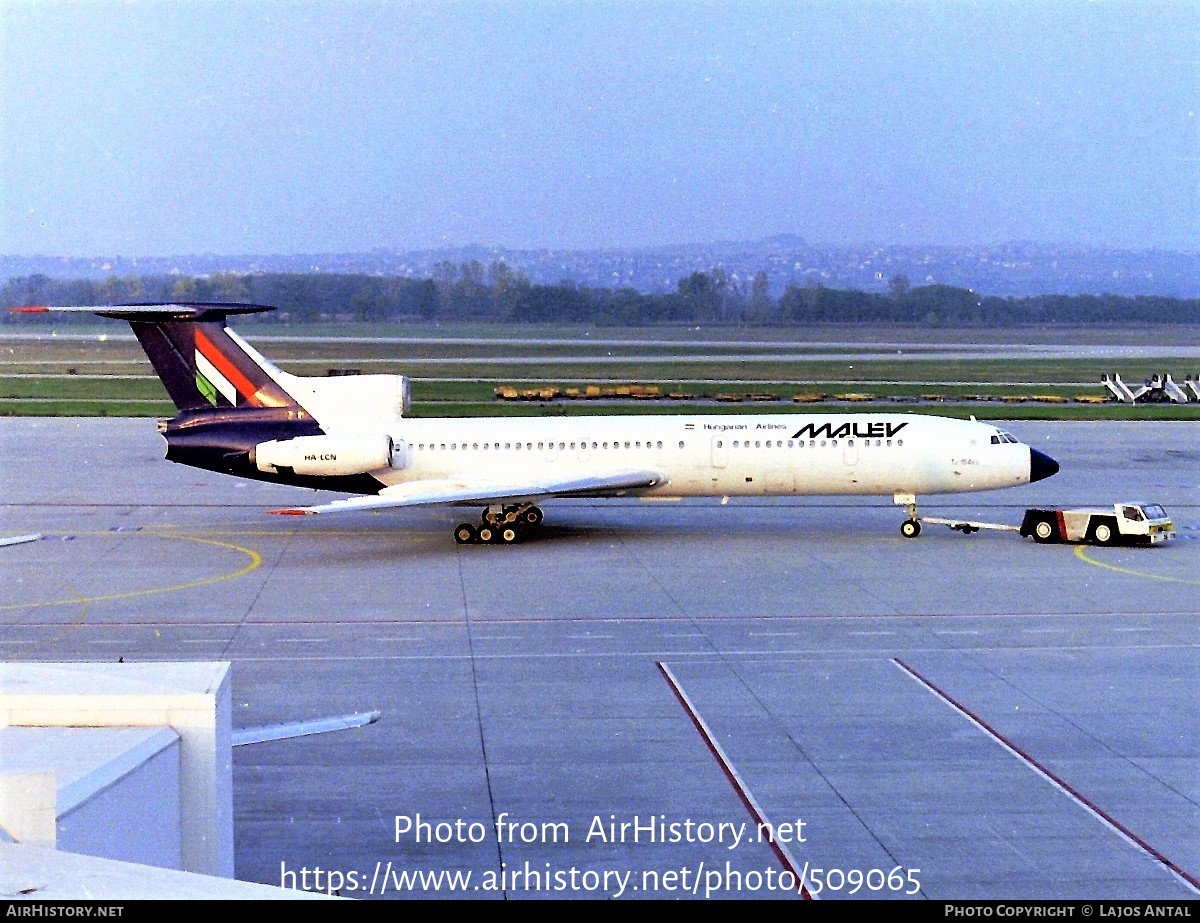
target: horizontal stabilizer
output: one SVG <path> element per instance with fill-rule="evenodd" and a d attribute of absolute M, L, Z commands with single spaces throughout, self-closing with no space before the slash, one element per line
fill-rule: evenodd
<path fill-rule="evenodd" d="M 12 313 L 34 314 L 51 313 L 90 313 L 109 318 L 150 322 L 167 320 L 186 321 L 219 321 L 230 315 L 261 313 L 276 310 L 271 306 L 240 303 L 181 302 L 163 302 L 92 306 L 24 306 L 11 309 Z"/>

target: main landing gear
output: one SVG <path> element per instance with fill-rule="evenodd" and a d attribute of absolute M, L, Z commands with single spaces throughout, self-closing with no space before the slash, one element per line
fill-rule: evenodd
<path fill-rule="evenodd" d="M 915 538 L 919 536 L 921 531 L 921 523 L 918 517 L 916 496 L 912 494 L 904 494 L 896 493 L 894 497 L 894 503 L 905 506 L 910 517 L 902 523 L 900 530 L 903 537 L 908 538 Z"/>
<path fill-rule="evenodd" d="M 492 505 L 482 513 L 482 523 L 477 527 L 469 523 L 462 523 L 455 528 L 454 535 L 456 542 L 460 544 L 478 543 L 501 544 L 514 544 L 543 522 L 544 516 L 539 507 L 531 504 L 516 504 L 506 506 Z"/>

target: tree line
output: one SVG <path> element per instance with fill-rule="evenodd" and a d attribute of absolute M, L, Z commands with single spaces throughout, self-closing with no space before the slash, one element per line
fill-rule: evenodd
<path fill-rule="evenodd" d="M 1066 324 L 1200 323 L 1200 300 L 1150 296 L 1088 295 L 988 296 L 963 288 L 937 284 L 912 286 L 902 274 L 893 278 L 885 292 L 830 288 L 815 280 L 791 286 L 774 298 L 765 272 L 744 281 L 718 267 L 681 278 L 674 293 L 648 294 L 629 288 L 584 287 L 571 283 L 535 284 L 524 274 L 499 260 L 489 266 L 473 261 L 438 263 L 429 279 L 361 274 L 307 273 L 218 273 L 206 276 L 160 275 L 91 279 L 56 279 L 42 274 L 9 278 L 0 291 L 1 323 L 13 320 L 6 308 L 30 304 L 93 305 L 167 301 L 248 302 L 275 306 L 279 311 L 245 319 L 257 323 L 333 321 L 406 322 L 475 321 L 525 323 L 578 323 L 631 326 L 666 324 L 799 325 L 815 323 L 892 323 L 947 327 Z"/>

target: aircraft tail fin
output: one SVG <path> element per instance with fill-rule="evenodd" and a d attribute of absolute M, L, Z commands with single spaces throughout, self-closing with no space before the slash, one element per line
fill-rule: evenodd
<path fill-rule="evenodd" d="M 214 408 L 273 407 L 299 408 L 299 404 L 279 382 L 280 372 L 239 337 L 227 329 L 225 321 L 229 315 L 257 313 L 274 310 L 267 305 L 185 302 L 81 307 L 26 307 L 13 309 L 14 313 L 86 312 L 127 321 L 163 383 L 171 399 L 180 411 L 196 411 Z"/>

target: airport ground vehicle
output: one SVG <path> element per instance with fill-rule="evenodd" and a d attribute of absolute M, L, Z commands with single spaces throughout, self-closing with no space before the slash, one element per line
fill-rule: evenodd
<path fill-rule="evenodd" d="M 1030 536 L 1040 543 L 1072 542 L 1104 545 L 1127 544 L 1155 545 L 1175 538 L 1174 524 L 1159 504 L 1125 502 L 1102 508 L 1057 509 L 1041 508 L 1026 509 L 1021 526 L 937 517 L 921 517 L 921 522 L 945 525 L 954 530 L 969 534 L 983 530 L 1019 532 L 1022 537 Z"/>
<path fill-rule="evenodd" d="M 1172 522 L 1162 507 L 1157 504 L 1125 502 L 1105 508 L 1061 509 L 1027 509 L 1019 533 L 1043 543 L 1066 542 L 1079 542 L 1102 545 L 1117 544 L 1158 544 L 1174 539 L 1175 531 Z"/>

